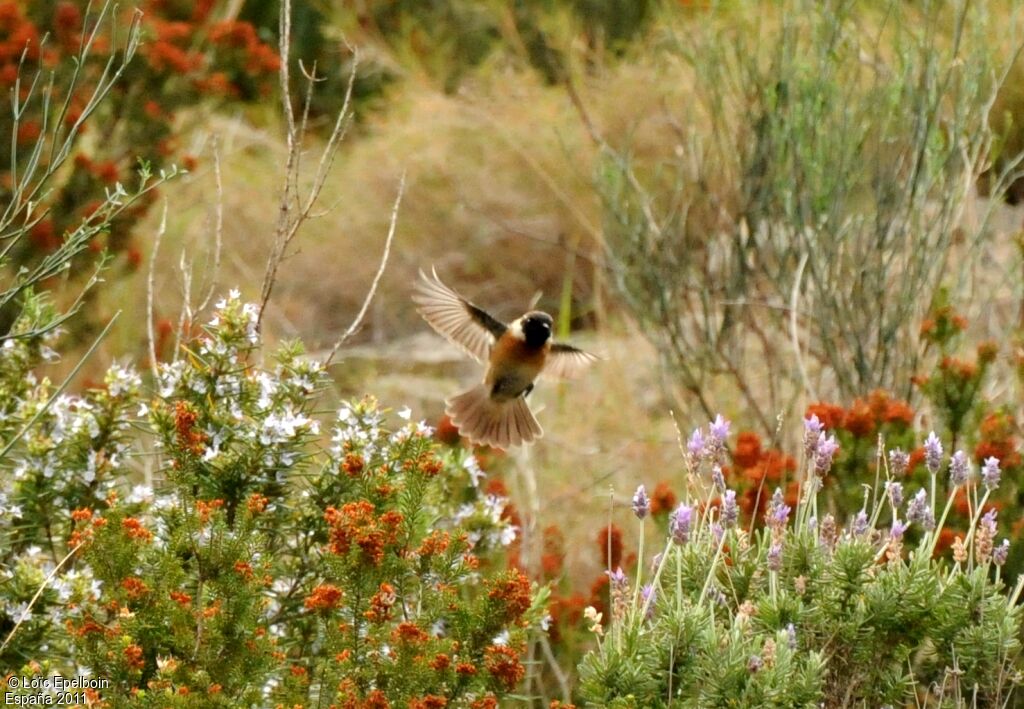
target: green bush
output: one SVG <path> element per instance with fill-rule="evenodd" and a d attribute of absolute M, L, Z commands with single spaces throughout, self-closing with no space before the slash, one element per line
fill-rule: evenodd
<path fill-rule="evenodd" d="M 604 198 L 609 261 L 622 300 L 656 343 L 678 385 L 693 395 L 708 417 L 714 412 L 715 383 L 729 380 L 765 435 L 775 431 L 774 412 L 791 412 L 795 397 L 805 391 L 851 399 L 881 386 L 905 398 L 923 345 L 916 328 L 940 286 L 966 274 L 986 233 L 986 211 L 973 224 L 961 218 L 978 176 L 989 168 L 994 147 L 988 116 L 1008 63 L 999 52 L 1013 29 L 991 5 L 974 3 L 868 3 L 786 0 L 763 12 L 743 12 L 717 3 L 704 20 L 664 37 L 665 81 L 692 86 L 692 99 L 667 105 L 665 118 L 675 135 L 652 155 L 633 156 L 627 137 L 609 138 L 597 184 Z M 1018 156 L 1005 155 L 1000 174 L 991 178 L 991 194 L 1000 195 L 1019 164 Z M 769 366 L 771 385 L 762 387 L 764 366 Z"/>
<path fill-rule="evenodd" d="M 503 571 L 503 551 L 516 532 L 502 516 L 506 500 L 481 492 L 479 469 L 460 452 L 439 455 L 427 426 L 406 420 L 389 430 L 385 413 L 371 399 L 341 406 L 325 446 L 316 407 L 325 379 L 321 364 L 303 356 L 298 345 L 284 345 L 266 368 L 258 362 L 257 309 L 233 296 L 222 301 L 202 334 L 186 343 L 181 358 L 158 366 L 154 394 L 146 397 L 139 374 L 116 365 L 101 386 L 81 396 L 61 396 L 42 412 L 52 386 L 31 376 L 48 346 L 39 338 L 0 347 L 1 401 L 7 431 L 24 429 L 1 462 L 4 467 L 0 596 L 1 665 L 27 675 L 88 672 L 112 683 L 95 696 L 110 706 L 235 706 L 252 703 L 373 705 L 493 707 L 525 674 L 520 658 L 527 628 L 540 622 L 543 599 L 518 570 Z"/>
<path fill-rule="evenodd" d="M 627 707 L 690 706 L 904 706 L 908 704 L 947 706 L 996 706 L 1008 701 L 1020 677 L 1020 581 L 1009 593 L 1000 579 L 1009 546 L 997 540 L 996 512 L 985 505 L 999 483 L 999 462 L 992 457 L 973 478 L 965 457 L 944 458 L 940 440 L 932 434 L 925 445 L 930 484 L 907 493 L 905 502 L 889 492 L 896 480 L 886 465 L 885 483 L 866 491 L 864 507 L 844 525 L 819 504 L 819 489 L 830 472 L 837 445 L 813 416 L 805 421 L 806 454 L 801 460 L 802 483 L 794 509 L 787 505 L 781 489 L 763 491 L 768 500 L 761 528 L 742 526 L 735 491 L 726 488 L 722 474 L 729 424 L 721 419 L 689 439 L 688 468 L 702 495 L 682 502 L 670 517 L 668 539 L 651 561 L 641 554 L 634 580 L 618 569 L 611 571 L 611 613 L 606 630 L 593 608 L 587 610 L 600 646 L 582 661 L 580 693 L 589 705 Z M 954 541 L 951 560 L 932 556 L 955 495 L 965 489 L 972 500 L 972 518 L 965 538 Z M 650 505 L 642 488 L 633 499 L 642 528 Z M 905 552 L 904 536 L 912 527 L 920 540 Z"/>

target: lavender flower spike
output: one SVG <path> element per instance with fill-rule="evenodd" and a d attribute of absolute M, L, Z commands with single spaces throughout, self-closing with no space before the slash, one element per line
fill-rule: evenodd
<path fill-rule="evenodd" d="M 724 476 L 721 466 L 716 462 L 712 467 L 711 477 L 713 484 L 718 491 L 721 492 L 725 491 L 726 487 Z"/>
<path fill-rule="evenodd" d="M 932 475 L 936 475 L 941 467 L 943 452 L 942 444 L 936 434 L 932 430 L 924 443 L 925 458 L 926 466 Z"/>
<path fill-rule="evenodd" d="M 669 522 L 669 530 L 673 540 L 678 544 L 685 544 L 689 541 L 692 521 L 693 508 L 683 503 L 682 502 L 671 515 Z"/>
<path fill-rule="evenodd" d="M 815 472 L 819 477 L 823 477 L 831 470 L 834 455 L 839 450 L 839 445 L 834 435 L 826 438 L 823 431 L 819 436 L 817 443 L 814 461 Z"/>
<path fill-rule="evenodd" d="M 995 489 L 999 486 L 1001 473 L 1000 466 L 1000 461 L 994 457 L 989 457 L 985 459 L 981 472 L 981 478 L 986 490 L 990 491 Z"/>
<path fill-rule="evenodd" d="M 950 465 L 950 484 L 954 487 L 961 487 L 967 483 L 969 476 L 969 461 L 967 455 L 961 450 L 957 450 L 951 458 Z"/>
<path fill-rule="evenodd" d="M 770 548 L 767 555 L 767 565 L 770 571 L 780 572 L 782 568 L 782 545 L 779 543 L 773 543 Z"/>
<path fill-rule="evenodd" d="M 637 518 L 642 520 L 646 517 L 650 510 L 650 501 L 646 491 L 645 486 L 641 484 L 638 487 L 632 499 L 632 509 Z"/>
<path fill-rule="evenodd" d="M 894 519 L 890 532 L 890 538 L 893 540 L 901 540 L 908 526 L 907 524 L 897 519 Z"/>
<path fill-rule="evenodd" d="M 934 515 L 929 505 L 926 491 L 922 488 L 913 498 L 908 507 L 907 514 L 907 518 L 909 522 L 921 524 L 925 530 L 930 531 L 935 528 L 935 522 Z"/>
<path fill-rule="evenodd" d="M 897 509 L 903 504 L 903 486 L 901 483 L 892 481 L 885 481 L 885 488 L 889 496 L 893 508 Z"/>
<path fill-rule="evenodd" d="M 852 523 L 852 532 L 854 536 L 860 537 L 866 534 L 869 526 L 868 522 L 869 522 L 866 510 L 861 509 L 855 516 Z"/>
<path fill-rule="evenodd" d="M 803 442 L 806 460 L 810 460 L 814 459 L 818 440 L 820 435 L 823 431 L 823 425 L 815 413 L 803 420 L 804 426 L 804 431 Z"/>
<path fill-rule="evenodd" d="M 889 463 L 891 472 L 894 477 L 902 477 L 906 475 L 909 464 L 909 454 L 901 449 L 897 448 L 889 451 Z"/>
<path fill-rule="evenodd" d="M 1006 562 L 1008 557 L 1010 545 L 1009 540 L 1004 538 L 1000 545 L 996 546 L 992 553 L 992 561 L 998 566 L 1003 566 Z"/>
<path fill-rule="evenodd" d="M 737 524 L 739 511 L 736 499 L 736 492 L 730 489 L 725 491 L 722 502 L 721 509 L 721 522 L 725 528 L 732 528 Z"/>
<path fill-rule="evenodd" d="M 709 432 L 712 440 L 719 444 L 724 444 L 728 436 L 732 424 L 719 413 L 713 422 L 709 426 Z"/>
<path fill-rule="evenodd" d="M 697 459 L 703 454 L 706 443 L 700 428 L 696 428 L 692 433 L 687 443 L 687 451 L 693 459 Z"/>
<path fill-rule="evenodd" d="M 786 525 L 791 508 L 784 502 L 784 498 L 780 488 L 776 488 L 766 511 L 765 524 L 770 528 L 778 530 L 784 528 Z"/>
<path fill-rule="evenodd" d="M 657 595 L 655 587 L 651 584 L 645 584 L 641 590 L 641 607 L 646 606 L 647 610 L 645 615 L 645 619 L 649 619 L 653 617 L 655 603 Z"/>

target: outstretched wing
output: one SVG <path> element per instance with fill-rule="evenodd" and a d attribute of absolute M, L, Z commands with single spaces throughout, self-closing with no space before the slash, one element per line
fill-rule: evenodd
<path fill-rule="evenodd" d="M 579 377 L 594 362 L 600 359 L 598 356 L 567 344 L 559 343 L 553 343 L 546 360 L 542 374 L 550 377 L 562 379 L 573 379 Z"/>
<path fill-rule="evenodd" d="M 416 285 L 412 300 L 419 306 L 418 311 L 431 326 L 440 334 L 482 363 L 487 361 L 493 343 L 507 330 L 507 326 L 467 300 L 441 282 L 434 269 L 430 277 L 420 270 L 420 279 Z"/>

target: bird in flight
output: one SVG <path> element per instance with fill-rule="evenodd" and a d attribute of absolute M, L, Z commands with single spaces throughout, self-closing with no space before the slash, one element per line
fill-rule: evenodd
<path fill-rule="evenodd" d="M 434 329 L 486 367 L 483 381 L 470 389 L 446 400 L 446 412 L 461 434 L 473 443 L 504 449 L 533 441 L 542 435 L 543 431 L 526 402 L 526 397 L 532 390 L 539 375 L 568 379 L 577 377 L 599 357 L 570 345 L 551 341 L 552 317 L 543 311 L 530 311 L 507 325 L 467 300 L 440 281 L 435 269 L 429 277 L 421 270 L 413 297 L 419 312 Z"/>

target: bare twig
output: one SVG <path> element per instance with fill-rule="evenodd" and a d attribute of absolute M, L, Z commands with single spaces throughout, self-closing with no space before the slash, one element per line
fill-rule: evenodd
<path fill-rule="evenodd" d="M 301 121 L 297 124 L 290 94 L 291 0 L 283 0 L 281 6 L 279 51 L 281 59 L 279 75 L 282 104 L 287 124 L 286 133 L 287 157 L 274 240 L 266 266 L 261 292 L 257 328 L 261 328 L 265 311 L 275 285 L 279 268 L 291 243 L 304 223 L 314 216 L 313 208 L 319 198 L 341 141 L 346 133 L 351 113 L 350 106 L 358 65 L 358 54 L 353 50 L 354 56 L 344 100 L 326 144 L 322 151 L 308 192 L 303 197 L 300 186 L 302 149 L 314 84 L 318 80 L 314 73 L 303 72 L 308 82 Z"/>
<path fill-rule="evenodd" d="M 324 367 L 330 365 L 339 348 L 355 333 L 360 326 L 374 297 L 390 257 L 390 252 L 395 233 L 399 208 L 404 194 L 406 179 L 404 171 L 400 180 L 398 192 L 392 209 L 388 231 L 380 264 L 360 309 L 351 324 L 337 341 L 323 363 Z"/>
<path fill-rule="evenodd" d="M 166 229 L 168 205 L 165 198 L 160 223 L 155 235 L 153 247 L 150 257 L 147 279 L 147 335 L 151 369 L 155 381 L 158 374 L 156 344 L 154 325 L 154 301 L 155 279 L 155 266 L 161 241 Z"/>
<path fill-rule="evenodd" d="M 214 160 L 214 170 L 217 193 L 214 234 L 215 239 L 214 252 L 214 261 L 208 291 L 198 307 L 199 312 L 207 307 L 215 292 L 221 261 L 223 238 L 223 191 L 218 140 L 214 138 L 213 152 Z"/>

